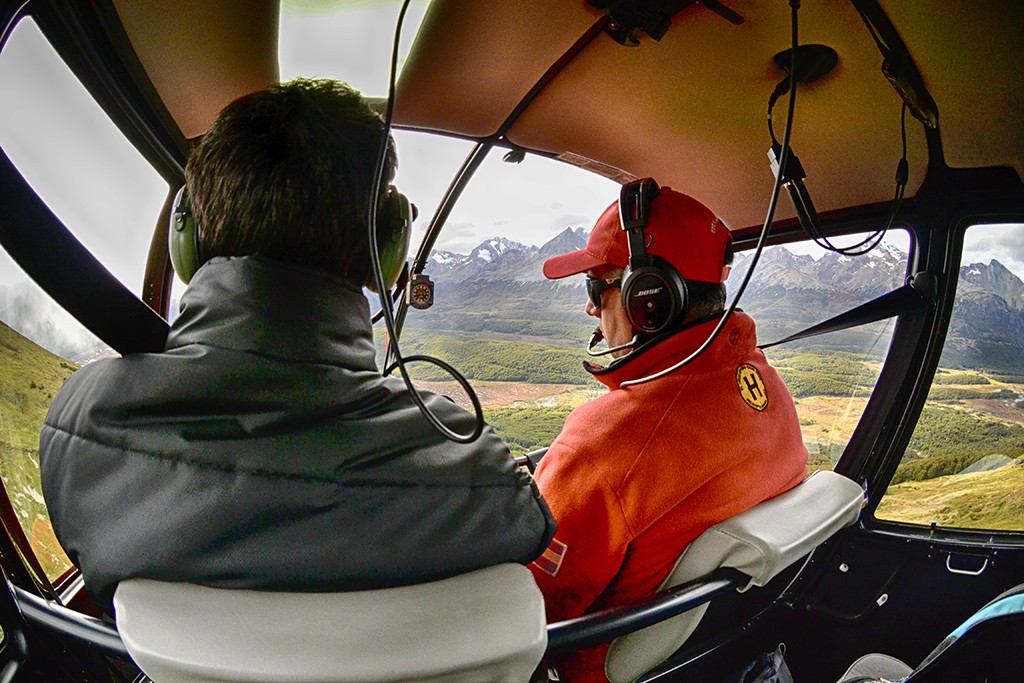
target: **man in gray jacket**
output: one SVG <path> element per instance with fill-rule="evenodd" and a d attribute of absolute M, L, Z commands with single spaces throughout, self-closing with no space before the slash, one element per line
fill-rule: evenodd
<path fill-rule="evenodd" d="M 198 265 L 162 352 L 98 361 L 75 373 L 56 396 L 41 433 L 40 458 L 44 493 L 57 536 L 95 597 L 109 610 L 117 582 L 130 576 L 231 588 L 317 592 L 368 589 L 429 581 L 503 562 L 529 563 L 545 549 L 554 532 L 554 520 L 529 476 L 516 467 L 505 445 L 489 428 L 471 445 L 448 441 L 423 418 L 400 379 L 382 376 L 376 365 L 368 302 L 360 289 L 368 282 L 367 197 L 386 192 L 398 161 L 389 136 L 381 188 L 370 191 L 384 124 L 357 92 L 338 82 L 299 80 L 248 95 L 229 105 L 190 155 L 186 172 L 191 211 L 198 226 Z M 474 418 L 445 398 L 423 392 L 427 406 L 454 431 L 470 432 Z"/>

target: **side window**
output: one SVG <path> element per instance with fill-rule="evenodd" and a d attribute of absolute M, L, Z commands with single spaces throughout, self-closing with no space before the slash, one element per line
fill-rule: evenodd
<path fill-rule="evenodd" d="M 4 106 L 0 108 L 0 145 L 25 179 L 69 229 L 113 275 L 134 292 L 141 292 L 147 255 L 159 209 L 169 191 L 166 183 L 119 131 L 58 56 L 30 19 L 19 22 L 0 56 L 0 92 L 4 92 Z"/>
<path fill-rule="evenodd" d="M 101 352 L 102 344 L 72 319 L 27 278 L 12 278 L 17 269 L 6 253 L 0 252 L 0 266 L 5 276 L 0 288 L 0 444 L 0 479 L 33 552 L 51 582 L 62 575 L 72 566 L 54 536 L 41 490 L 39 466 L 39 435 L 45 415 L 56 392 L 71 373 L 89 358 Z"/>
<path fill-rule="evenodd" d="M 402 336 L 402 354 L 432 354 L 450 363 L 470 380 L 482 403 L 486 419 L 517 454 L 546 446 L 557 436 L 570 409 L 601 391 L 602 387 L 583 370 L 584 348 L 596 322 L 584 313 L 586 295 L 582 277 L 549 282 L 540 269 L 546 257 L 584 247 L 591 227 L 608 204 L 618 197 L 619 185 L 564 162 L 529 155 L 520 164 L 503 162 L 504 149 L 492 150 L 465 190 L 442 231 L 425 272 L 435 283 L 435 304 L 427 310 L 410 309 Z M 409 370 L 418 383 L 469 407 L 462 390 L 442 371 L 426 364 L 413 364 Z M 428 167 L 432 158 L 445 158 L 439 152 L 410 161 L 406 150 L 414 149 L 405 138 L 398 138 L 400 161 L 399 188 L 417 202 L 418 191 L 413 166 Z"/>
<path fill-rule="evenodd" d="M 52 49 L 31 19 L 19 22 L 0 55 L 0 92 L 4 92 L 4 106 L 0 108 L 0 146 L 34 190 L 85 246 L 132 291 L 140 291 L 153 225 L 167 192 L 167 185 L 110 121 Z M 63 575 L 71 565 L 53 535 L 40 486 L 38 443 L 41 425 L 56 391 L 76 368 L 113 352 L 73 319 L 28 278 L 4 252 L 0 251 L 0 444 L 0 478 L 34 554 L 51 581 Z"/>
<path fill-rule="evenodd" d="M 1022 225 L 977 225 L 967 230 L 954 306 L 942 355 L 924 409 L 902 460 L 876 512 L 876 517 L 889 521 L 959 528 L 1024 532 L 1024 505 L 1020 494 L 1024 484 L 1024 334 L 1024 265 L 1007 245 L 1016 245 L 1024 234 Z"/>
<path fill-rule="evenodd" d="M 891 230 L 878 247 L 865 255 L 850 257 L 826 250 L 811 242 L 766 247 L 739 306 L 756 320 L 759 344 L 770 344 L 873 299 L 904 284 L 910 243 L 907 232 Z M 892 319 L 773 346 L 764 352 L 773 366 L 778 370 L 794 398 L 805 443 L 809 449 L 809 469 L 832 469 L 841 457 L 877 381 L 893 330 Z M 731 299 L 750 265 L 751 253 L 738 253 L 727 284 Z M 861 242 L 866 235 L 847 236 L 841 244 Z"/>

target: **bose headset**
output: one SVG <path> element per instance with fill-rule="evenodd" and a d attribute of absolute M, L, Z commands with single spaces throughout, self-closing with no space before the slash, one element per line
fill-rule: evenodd
<path fill-rule="evenodd" d="M 630 257 L 621 285 L 621 297 L 627 318 L 635 330 L 653 336 L 668 330 L 686 315 L 688 299 L 685 282 L 678 272 L 667 260 L 647 252 L 650 236 L 645 231 L 649 222 L 651 202 L 660 194 L 660 187 L 653 179 L 647 178 L 625 184 L 620 192 L 619 211 L 622 228 L 627 234 Z"/>
<path fill-rule="evenodd" d="M 380 205 L 377 215 L 377 238 L 381 267 L 387 287 L 391 288 L 399 278 L 407 258 L 413 222 L 416 216 L 416 207 L 391 184 L 386 190 L 380 197 Z M 186 187 L 182 186 L 177 192 L 174 199 L 169 223 L 168 240 L 169 255 L 174 269 L 183 282 L 187 284 L 206 260 L 201 247 L 201 229 L 193 215 Z M 365 286 L 376 293 L 375 281 L 368 274 Z"/>
<path fill-rule="evenodd" d="M 763 226 L 746 272 L 730 304 L 709 336 L 697 349 L 675 364 L 646 376 L 622 382 L 619 387 L 628 387 L 653 381 L 676 371 L 692 362 L 705 352 L 717 338 L 737 307 L 754 272 L 764 248 L 775 213 L 782 184 L 782 178 L 786 177 L 786 169 L 790 161 L 791 153 L 789 145 L 792 131 L 796 100 L 797 87 L 790 87 L 789 92 L 789 101 L 783 138 L 781 145 L 782 150 L 778 163 L 779 168 L 775 180 Z M 799 43 L 798 39 L 797 20 L 799 2 L 791 0 L 790 4 L 791 16 L 791 49 L 789 53 L 791 62 L 788 70 L 791 74 L 796 72 L 796 57 Z M 633 240 L 630 236 L 631 263 L 633 252 Z M 643 239 L 638 246 L 646 252 Z M 623 285 L 622 291 L 625 298 L 627 289 Z M 640 189 L 632 191 L 638 195 L 642 193 Z M 627 189 L 623 187 L 623 193 L 620 197 L 625 195 Z M 624 215 L 620 204 L 620 215 Z M 623 229 L 627 228 L 623 218 Z M 626 305 L 627 312 L 630 306 Z"/>

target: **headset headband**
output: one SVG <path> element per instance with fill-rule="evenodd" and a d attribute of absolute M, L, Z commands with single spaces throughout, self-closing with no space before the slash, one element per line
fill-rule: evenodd
<path fill-rule="evenodd" d="M 629 265 L 631 270 L 635 270 L 652 264 L 646 252 L 646 239 L 643 230 L 648 226 L 651 202 L 660 194 L 660 188 L 656 182 L 650 178 L 640 180 L 631 182 L 623 186 L 620 193 L 619 206 L 620 221 L 623 229 L 627 234 L 630 257 Z"/>

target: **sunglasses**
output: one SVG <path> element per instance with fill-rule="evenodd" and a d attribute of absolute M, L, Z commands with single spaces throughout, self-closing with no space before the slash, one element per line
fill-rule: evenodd
<path fill-rule="evenodd" d="M 601 307 L 602 303 L 602 296 L 605 291 L 612 288 L 620 287 L 622 282 L 622 278 L 607 279 L 593 278 L 586 278 L 586 287 L 589 298 L 595 309 Z"/>

